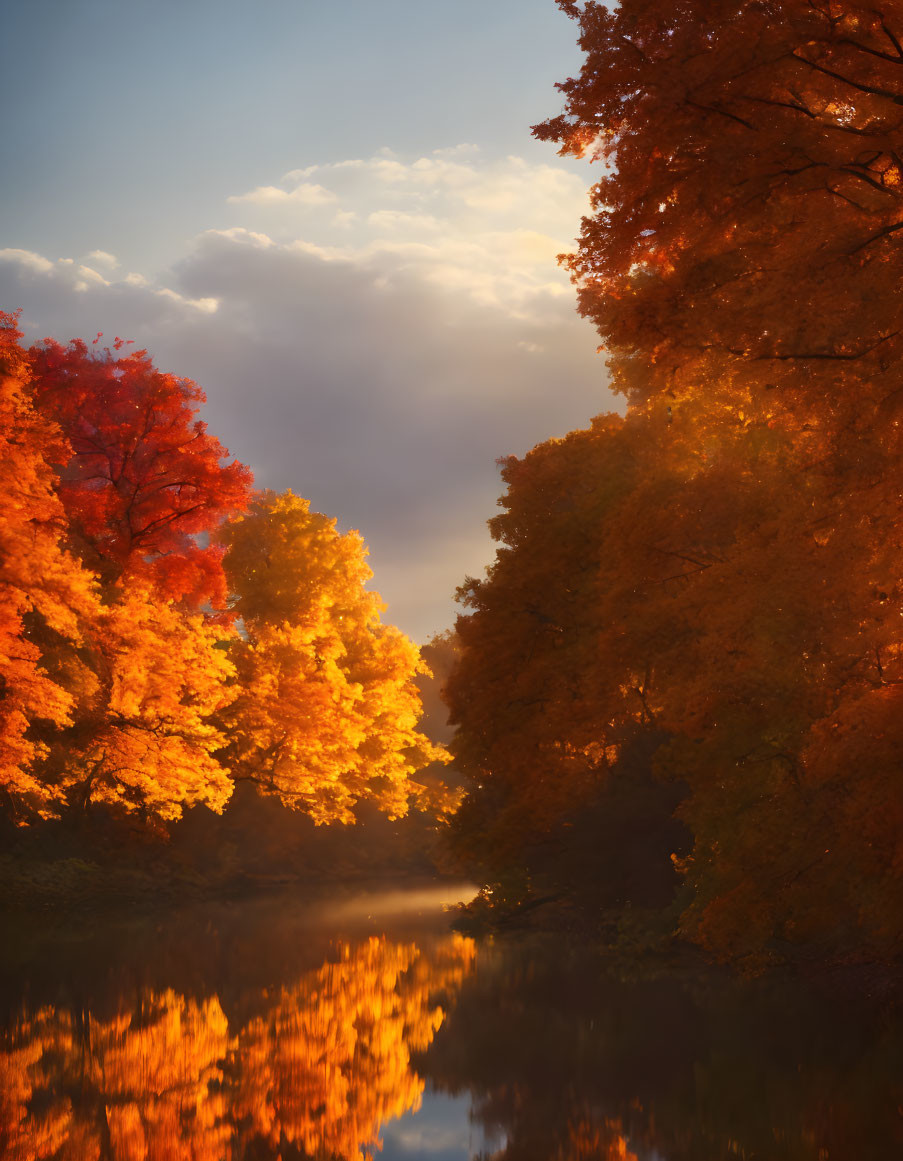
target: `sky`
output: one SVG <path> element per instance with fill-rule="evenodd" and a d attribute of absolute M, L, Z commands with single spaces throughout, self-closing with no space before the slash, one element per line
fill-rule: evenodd
<path fill-rule="evenodd" d="M 235 457 L 252 466 L 259 487 L 293 491 L 365 538 L 388 620 L 420 642 L 454 624 L 454 588 L 489 564 L 494 550 L 486 528 L 502 489 L 495 461 L 587 424 L 594 414 L 614 409 L 594 331 L 575 311 L 575 292 L 555 258 L 572 247 L 596 170 L 530 138 L 530 125 L 561 111 L 555 84 L 580 69 L 575 27 L 550 0 L 255 0 L 31 0 L 6 10 L 0 56 L 0 96 L 6 111 L 0 201 L 0 310 L 20 310 L 25 339 L 121 336 L 148 350 L 159 368 L 195 379 L 209 396 L 202 417 Z"/>

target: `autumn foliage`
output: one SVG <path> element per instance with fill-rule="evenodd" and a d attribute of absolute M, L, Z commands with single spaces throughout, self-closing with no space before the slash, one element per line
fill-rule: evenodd
<path fill-rule="evenodd" d="M 333 520 L 309 512 L 308 503 L 293 496 L 255 495 L 249 470 L 233 459 L 196 416 L 204 395 L 193 381 L 157 371 L 145 351 L 96 350 L 77 340 L 65 348 L 49 340 L 23 351 L 13 316 L 6 315 L 0 332 L 0 778 L 5 813 L 21 824 L 48 815 L 83 811 L 93 803 L 148 819 L 177 820 L 186 806 L 203 804 L 220 813 L 239 777 L 320 821 L 352 821 L 352 806 L 365 798 L 394 818 L 405 814 L 411 801 L 427 805 L 415 772 L 443 755 L 416 731 L 421 708 L 414 677 L 424 669 L 417 648 L 393 627 L 380 624 L 380 597 L 364 588 L 371 575 L 359 534 L 338 535 Z"/>
<path fill-rule="evenodd" d="M 610 415 L 503 465 L 505 512 L 489 523 L 501 546 L 486 578 L 467 582 L 458 630 L 465 651 L 448 693 L 459 728 L 455 748 L 473 783 L 460 824 L 460 846 L 496 852 L 495 878 L 573 824 L 573 808 L 612 800 L 627 751 L 645 735 L 653 774 L 681 790 L 678 815 L 692 831 L 692 850 L 673 854 L 682 879 L 680 929 L 718 955 L 761 962 L 798 944 L 834 954 L 899 954 L 903 883 L 898 744 L 903 674 L 903 546 L 900 402 L 903 397 L 903 341 L 898 288 L 903 272 L 903 18 L 897 6 L 799 2 L 663 3 L 627 0 L 616 8 L 560 3 L 578 23 L 586 61 L 580 76 L 563 83 L 566 113 L 536 128 L 537 135 L 605 163 L 570 266 L 584 314 L 597 324 L 614 386 L 627 400 L 626 416 Z"/>
<path fill-rule="evenodd" d="M 114 358 L 108 352 L 98 357 L 81 340 L 64 347 L 47 339 L 30 352 L 36 405 L 59 423 L 72 451 L 61 468 L 58 490 L 69 517 L 70 533 L 88 566 L 106 580 L 149 578 L 158 594 L 197 606 L 208 600 L 217 608 L 225 605 L 226 591 L 217 549 L 200 546 L 194 537 L 214 531 L 225 518 L 247 507 L 252 473 L 237 461 L 225 462 L 229 453 L 196 417 L 205 395 L 193 381 L 157 371 L 145 350 Z"/>
<path fill-rule="evenodd" d="M 144 988 L 136 995 L 123 998 L 112 1016 L 54 1006 L 20 1011 L 0 1043 L 0 1152 L 9 1161 L 116 1159 L 190 1157 L 202 1161 L 218 1161 L 227 1155 L 284 1156 L 287 1149 L 348 1161 L 378 1153 L 381 1127 L 389 1120 L 419 1107 L 424 1085 L 410 1058 L 428 1047 L 447 1014 L 435 999 L 453 1000 L 472 967 L 475 949 L 471 941 L 452 935 L 432 949 L 375 937 L 358 944 L 342 943 L 326 963 L 279 990 L 251 997 L 258 1013 L 231 1024 L 216 994 L 198 1001 L 173 991 Z"/>
<path fill-rule="evenodd" d="M 394 818 L 405 814 L 411 794 L 427 792 L 411 779 L 415 772 L 445 755 L 416 730 L 421 700 L 412 678 L 425 670 L 416 647 L 394 627 L 380 624 L 380 596 L 363 588 L 372 574 L 365 560 L 366 551 L 359 533 L 338 534 L 335 520 L 310 511 L 308 502 L 289 493 L 279 496 L 267 492 L 255 501 L 244 520 L 223 527 L 224 565 L 244 632 L 231 651 L 241 690 L 221 715 L 229 740 L 225 753 L 235 777 L 251 779 L 263 790 L 305 810 L 318 821 L 351 820 L 354 803 L 372 798 Z"/>

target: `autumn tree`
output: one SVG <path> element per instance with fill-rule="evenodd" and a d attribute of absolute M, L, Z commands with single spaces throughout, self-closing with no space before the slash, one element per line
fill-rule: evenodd
<path fill-rule="evenodd" d="M 50 808 L 53 793 L 42 778 L 39 764 L 49 748 L 35 734 L 35 727 L 60 729 L 72 723 L 73 697 L 62 674 L 48 672 L 46 652 L 35 639 L 39 632 L 71 649 L 83 643 L 86 623 L 99 612 L 92 576 L 64 546 L 67 517 L 55 490 L 52 465 L 68 458 L 69 448 L 58 426 L 38 412 L 33 403 L 30 368 L 20 345 L 15 316 L 0 315 L 0 790 L 6 811 L 19 820 Z"/>
<path fill-rule="evenodd" d="M 221 609 L 225 603 L 225 585 L 218 548 L 197 538 L 211 534 L 225 518 L 247 506 L 251 481 L 250 471 L 238 461 L 228 461 L 228 452 L 196 416 L 205 394 L 192 380 L 159 371 L 144 350 L 125 355 L 106 349 L 97 352 L 78 339 L 65 347 L 48 339 L 30 350 L 39 409 L 60 424 L 72 451 L 60 465 L 59 493 L 69 517 L 73 542 L 88 566 L 97 571 L 106 583 L 129 582 L 139 577 L 152 584 L 161 599 L 182 600 L 195 609 L 206 601 Z"/>
<path fill-rule="evenodd" d="M 521 460 L 506 460 L 504 512 L 490 523 L 501 547 L 486 578 L 469 582 L 461 593 L 470 611 L 457 625 L 464 652 L 447 690 L 458 731 L 452 750 L 471 783 L 456 824 L 459 846 L 490 881 L 515 866 L 548 874 L 542 848 L 554 854 L 553 871 L 571 893 L 582 888 L 572 854 L 584 828 L 592 826 L 600 856 L 581 873 L 612 876 L 640 846 L 649 860 L 675 853 L 692 892 L 681 928 L 718 954 L 744 957 L 799 941 L 893 952 L 899 944 L 892 922 L 901 884 L 892 724 L 901 663 L 898 608 L 891 597 L 899 539 L 884 540 L 892 509 L 859 507 L 812 464 L 812 434 L 797 429 L 794 415 L 746 398 L 738 415 L 713 422 L 709 400 L 689 400 L 671 419 L 641 409 L 596 420 L 591 429 L 540 445 Z M 638 743 L 674 789 L 670 802 L 694 835 L 692 854 L 663 823 L 664 788 L 627 813 L 641 786 L 635 760 Z"/>
<path fill-rule="evenodd" d="M 213 609 L 225 610 L 226 595 L 220 548 L 209 543 L 209 534 L 225 517 L 246 506 L 251 474 L 240 462 L 227 462 L 227 452 L 196 416 L 204 395 L 192 381 L 158 371 L 143 350 L 125 356 L 107 349 L 97 352 L 78 340 L 64 347 L 47 339 L 29 351 L 35 405 L 65 433 L 66 441 L 54 458 L 56 490 L 66 521 L 57 533 L 100 578 L 102 603 L 93 611 L 86 640 L 78 650 L 61 651 L 45 630 L 42 646 L 72 701 L 73 713 L 64 730 L 48 737 L 50 756 L 44 769 L 58 799 L 75 809 L 99 802 L 165 819 L 178 818 L 184 806 L 202 802 L 220 811 L 232 789 L 228 774 L 213 754 L 224 742 L 209 718 L 231 698 L 227 683 L 233 672 L 223 650 L 230 629 L 207 624 Z"/>
<path fill-rule="evenodd" d="M 579 251 L 568 260 L 580 291 L 581 310 L 596 323 L 612 361 L 613 385 L 635 402 L 663 396 L 669 403 L 726 377 L 748 379 L 758 392 L 775 389 L 821 411 L 845 405 L 851 393 L 859 410 L 895 392 L 903 332 L 895 289 L 902 269 L 897 234 L 903 226 L 903 27 L 897 4 L 869 5 L 843 0 L 686 0 L 678 5 L 630 0 L 613 8 L 561 0 L 560 7 L 578 23 L 585 60 L 580 75 L 561 84 L 566 112 L 535 128 L 538 137 L 558 142 L 563 152 L 589 153 L 605 163 L 605 175 L 592 191 L 592 214 L 584 219 Z"/>
<path fill-rule="evenodd" d="M 184 805 L 202 802 L 220 810 L 232 789 L 227 772 L 212 755 L 224 742 L 209 718 L 229 700 L 232 668 L 222 648 L 231 630 L 211 624 L 198 608 L 200 601 L 225 604 L 221 551 L 193 539 L 246 502 L 249 474 L 241 464 L 222 464 L 226 452 L 194 417 L 203 394 L 190 382 L 158 373 L 144 353 L 117 359 L 108 350 L 97 356 L 77 341 L 65 349 L 49 341 L 25 353 L 11 317 L 2 330 L 6 453 L 0 486 L 4 627 L 9 640 L 3 699 L 3 775 L 7 812 L 20 818 L 101 802 L 166 818 L 178 817 Z"/>
<path fill-rule="evenodd" d="M 123 356 L 119 339 L 112 350 L 46 340 L 23 353 L 10 318 L 3 332 L 5 434 L 9 433 L 0 503 L 0 541 L 5 549 L 1 625 L 7 641 L 1 713 L 5 714 L 0 773 L 9 811 L 84 810 L 97 803 L 148 818 L 177 820 L 186 806 L 202 804 L 221 812 L 237 778 L 252 782 L 318 821 L 353 821 L 353 805 L 370 801 L 392 818 L 402 817 L 411 802 L 443 809 L 454 800 L 434 777 L 428 786 L 413 780 L 417 771 L 446 757 L 415 728 L 422 711 L 415 676 L 427 673 L 415 646 L 393 627 L 380 624 L 380 597 L 364 589 L 370 574 L 359 534 L 338 535 L 334 523 L 293 496 L 260 495 L 246 521 L 234 519 L 250 504 L 250 475 L 196 418 L 204 393 L 190 380 L 158 371 L 144 350 Z"/>
<path fill-rule="evenodd" d="M 626 717 L 659 739 L 654 767 L 687 787 L 679 812 L 694 832 L 693 854 L 678 861 L 692 896 L 681 929 L 720 956 L 760 958 L 800 941 L 830 951 L 900 952 L 890 915 L 900 906 L 901 849 L 895 824 L 899 782 L 893 762 L 895 689 L 900 675 L 900 463 L 901 333 L 898 315 L 903 29 L 897 7 L 797 0 L 664 4 L 630 0 L 613 8 L 562 1 L 561 8 L 579 23 L 585 67 L 562 85 L 566 112 L 535 129 L 538 136 L 605 163 L 575 254 L 568 258 L 582 312 L 594 321 L 604 343 L 613 387 L 628 397 L 627 419 L 608 418 L 506 465 L 507 513 L 492 523 L 502 545 L 488 577 L 463 591 L 474 613 L 458 627 L 466 652 L 450 691 L 461 728 L 456 746 L 473 775 L 470 804 L 497 802 L 504 833 L 561 827 L 565 802 L 586 795 L 587 780 L 606 781 Z"/>
<path fill-rule="evenodd" d="M 232 792 L 232 781 L 216 755 L 226 740 L 212 719 L 235 696 L 229 686 L 234 670 L 224 649 L 234 634 L 206 621 L 200 613 L 188 615 L 169 602 L 160 601 L 146 583 L 135 582 L 116 603 L 102 608 L 92 624 L 96 636 L 92 653 L 91 681 L 73 726 L 54 742 L 53 753 L 59 767 L 58 782 L 71 808 L 98 802 L 167 820 L 180 818 L 183 808 L 202 803 L 220 813 Z"/>
<path fill-rule="evenodd" d="M 219 537 L 226 550 L 224 561 L 242 634 L 229 651 L 237 672 L 235 699 L 218 718 L 229 740 L 223 755 L 235 778 L 253 781 L 260 789 L 321 822 L 352 820 L 351 807 L 360 800 L 371 800 L 392 817 L 400 817 L 425 791 L 413 776 L 443 753 L 416 730 L 421 702 L 413 679 L 421 668 L 417 647 L 395 628 L 380 623 L 381 598 L 364 587 L 371 575 L 359 533 L 338 534 L 335 520 L 310 511 L 309 503 L 289 492 L 279 496 L 267 492 L 254 501 L 246 517 L 223 527 Z"/>
<path fill-rule="evenodd" d="M 96 802 L 145 817 L 176 820 L 185 806 L 203 804 L 221 812 L 237 778 L 250 780 L 319 821 L 352 819 L 352 805 L 369 800 L 393 818 L 405 814 L 410 801 L 451 802 L 443 787 L 414 782 L 416 771 L 445 756 L 415 729 L 422 709 L 414 677 L 425 671 L 416 648 L 395 628 L 380 624 L 380 598 L 363 587 L 370 576 L 359 534 L 338 535 L 334 523 L 294 497 L 259 496 L 245 522 L 233 518 L 250 503 L 250 475 L 196 419 L 203 394 L 191 381 L 157 371 L 145 352 L 95 351 L 79 340 L 64 347 L 47 339 L 24 354 L 11 323 L 4 332 L 8 445 L 0 536 L 6 537 L 4 629 L 10 641 L 4 694 L 3 780 L 10 809 L 83 810 Z"/>

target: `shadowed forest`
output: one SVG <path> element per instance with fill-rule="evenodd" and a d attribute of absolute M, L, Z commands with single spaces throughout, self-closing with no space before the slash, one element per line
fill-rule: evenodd
<path fill-rule="evenodd" d="M 558 0 L 576 25 L 585 62 L 579 75 L 560 84 L 565 110 L 533 130 L 566 154 L 592 155 L 602 172 L 569 265 L 582 313 L 597 326 L 611 382 L 626 408 L 500 464 L 506 490 L 490 527 L 499 549 L 485 576 L 463 581 L 457 627 L 422 650 L 382 619 L 362 540 L 294 494 L 263 493 L 199 418 L 202 390 L 121 341 L 23 344 L 15 314 L 3 315 L 0 399 L 0 776 L 7 903 L 71 907 L 84 896 L 132 899 L 290 880 L 311 884 L 366 872 L 469 874 L 483 888 L 464 920 L 473 927 L 571 926 L 638 951 L 694 944 L 710 957 L 756 970 L 791 960 L 898 962 L 903 948 L 903 576 L 903 261 L 903 8 L 823 0 L 625 0 L 615 9 Z M 69 1017 L 44 1014 L 23 1025 L 21 1053 L 36 1039 L 70 1037 Z M 153 995 L 154 1027 L 181 998 Z M 435 698 L 440 685 L 455 732 L 450 739 Z M 419 727 L 425 699 L 433 721 Z"/>

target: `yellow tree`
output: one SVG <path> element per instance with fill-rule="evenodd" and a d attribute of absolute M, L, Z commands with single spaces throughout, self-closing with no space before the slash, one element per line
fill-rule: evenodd
<path fill-rule="evenodd" d="M 359 533 L 338 534 L 334 520 L 310 511 L 308 502 L 289 493 L 260 495 L 244 518 L 225 526 L 219 536 L 226 549 L 224 563 L 242 633 L 230 650 L 237 674 L 235 699 L 218 718 L 229 740 L 223 754 L 236 779 L 247 780 L 321 822 L 351 821 L 354 803 L 369 799 L 391 817 L 404 816 L 410 802 L 423 802 L 424 788 L 413 775 L 444 754 L 416 730 L 421 708 L 414 677 L 424 669 L 417 647 L 395 628 L 380 624 L 380 596 L 364 588 L 371 575 Z"/>
<path fill-rule="evenodd" d="M 85 807 L 92 802 L 105 802 L 130 812 L 141 811 L 167 820 L 180 818 L 183 807 L 202 803 L 219 813 L 232 793 L 232 781 L 214 754 L 223 746 L 224 738 L 211 719 L 229 703 L 235 692 L 228 686 L 234 672 L 225 650 L 233 631 L 207 622 L 201 614 L 188 615 L 173 602 L 163 600 L 145 583 L 136 582 L 113 603 L 99 610 L 92 624 L 92 647 L 75 726 L 57 741 L 55 748 L 60 770 L 60 780 L 71 806 Z"/>

